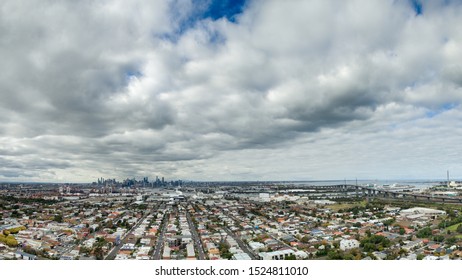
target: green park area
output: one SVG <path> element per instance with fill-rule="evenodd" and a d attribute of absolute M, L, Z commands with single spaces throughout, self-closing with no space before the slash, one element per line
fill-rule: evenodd
<path fill-rule="evenodd" d="M 462 223 L 458 223 L 456 224 L 455 224 L 445 228 L 446 233 L 459 233 L 454 237 L 461 238 L 462 240 Z"/>
<path fill-rule="evenodd" d="M 363 201 L 351 202 L 339 203 L 326 206 L 326 208 L 333 210 L 331 211 L 336 211 L 350 209 L 356 207 L 366 207 L 367 203 L 365 200 L 361 200 Z"/>

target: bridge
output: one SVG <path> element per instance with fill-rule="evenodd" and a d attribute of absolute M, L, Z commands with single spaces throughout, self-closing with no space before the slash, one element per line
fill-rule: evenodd
<path fill-rule="evenodd" d="M 339 184 L 341 185 L 303 186 L 296 186 L 297 192 L 293 192 L 296 194 L 334 193 L 355 193 L 355 197 L 362 197 L 371 198 L 375 197 L 379 198 L 396 199 L 411 200 L 415 201 L 432 202 L 453 203 L 462 204 L 462 197 L 456 197 L 440 196 L 425 194 L 420 194 L 411 192 L 382 189 L 378 189 L 373 187 L 349 184 Z M 264 192 L 274 193 L 278 192 L 280 193 L 289 191 L 293 188 L 281 187 L 262 190 L 246 190 L 240 189 L 231 191 L 230 193 L 245 193 L 249 194 L 254 193 L 254 194 Z"/>
<path fill-rule="evenodd" d="M 382 189 L 378 189 L 373 187 L 368 186 L 352 185 L 345 184 L 343 185 L 317 186 L 312 186 L 312 189 L 320 191 L 325 190 L 340 192 L 346 192 L 354 190 L 357 197 L 377 197 L 397 199 L 402 199 L 418 201 L 434 202 L 451 203 L 458 203 L 462 204 L 462 197 L 455 197 L 439 196 L 424 194 L 419 194 L 411 192 L 391 190 Z"/>

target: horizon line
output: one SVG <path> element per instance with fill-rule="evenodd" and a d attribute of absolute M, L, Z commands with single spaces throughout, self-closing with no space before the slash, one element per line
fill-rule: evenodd
<path fill-rule="evenodd" d="M 169 180 L 165 182 L 178 181 L 186 182 L 203 183 L 261 183 L 266 182 L 271 183 L 294 182 L 339 182 L 337 181 L 346 182 L 353 182 L 355 181 L 362 182 L 366 181 L 371 182 L 371 181 L 384 182 L 392 181 L 401 182 L 417 181 L 422 182 L 426 181 L 431 182 L 447 182 L 447 178 L 425 178 L 421 179 L 415 178 L 411 178 L 407 179 L 330 179 L 292 180 L 199 180 L 181 179 Z M 48 182 L 26 181 L 0 181 L 0 184 L 92 184 L 96 181 L 90 182 Z M 462 181 L 462 179 L 455 178 L 449 181 Z M 114 178 L 107 178 L 112 180 Z"/>

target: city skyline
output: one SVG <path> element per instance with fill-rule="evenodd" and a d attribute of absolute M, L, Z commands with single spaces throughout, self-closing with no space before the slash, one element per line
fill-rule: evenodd
<path fill-rule="evenodd" d="M 165 178 L 164 183 L 169 186 L 182 186 L 182 184 L 199 183 L 214 183 L 218 184 L 235 183 L 257 183 L 262 184 L 266 183 L 270 184 L 287 183 L 304 183 L 317 185 L 321 185 L 334 183 L 338 184 L 357 185 L 373 184 L 378 186 L 387 185 L 398 185 L 403 184 L 416 185 L 414 184 L 421 185 L 426 187 L 440 183 L 455 182 L 462 182 L 462 179 L 458 178 L 450 178 L 449 181 L 445 178 L 441 177 L 442 178 L 407 178 L 403 179 L 389 178 L 361 179 L 357 178 L 329 179 L 297 180 L 290 179 L 282 180 L 193 180 L 186 178 Z M 0 181 L 0 184 L 6 184 L 17 185 L 22 184 L 29 185 L 39 185 L 43 184 L 58 185 L 65 185 L 69 184 L 74 185 L 88 185 L 92 184 L 105 185 L 106 180 L 110 184 L 119 184 L 131 181 L 138 183 L 142 183 L 145 177 L 140 178 L 136 177 L 119 178 L 111 177 L 109 178 L 103 178 L 89 179 L 85 181 Z M 150 178 L 146 183 L 152 184 L 157 182 L 157 179 Z M 100 183 L 99 179 L 104 179 L 103 183 Z"/>
<path fill-rule="evenodd" d="M 248 181 L 363 180 L 446 179 L 447 169 L 453 179 L 462 178 L 462 170 L 458 161 L 462 153 L 458 133 L 462 119 L 462 69 L 459 63 L 462 59 L 461 4 L 453 1 L 197 1 L 127 1 L 84 2 L 64 1 L 57 3 L 6 0 L 0 6 L 0 60 L 0 112 L 0 182 L 91 182 L 95 178 L 108 177 L 119 179 L 152 176 L 195 181 Z"/>

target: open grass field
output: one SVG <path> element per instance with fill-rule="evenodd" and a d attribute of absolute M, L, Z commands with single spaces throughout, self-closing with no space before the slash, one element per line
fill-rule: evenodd
<path fill-rule="evenodd" d="M 334 204 L 326 206 L 326 208 L 330 209 L 333 211 L 343 210 L 351 208 L 358 206 L 360 207 L 364 207 L 366 206 L 366 202 L 364 199 L 364 201 L 348 203 L 342 203 Z"/>
<path fill-rule="evenodd" d="M 451 232 L 455 232 L 458 226 L 462 224 L 462 223 L 457 223 L 459 224 L 455 224 L 446 228 L 445 227 L 446 233 L 449 229 Z"/>

